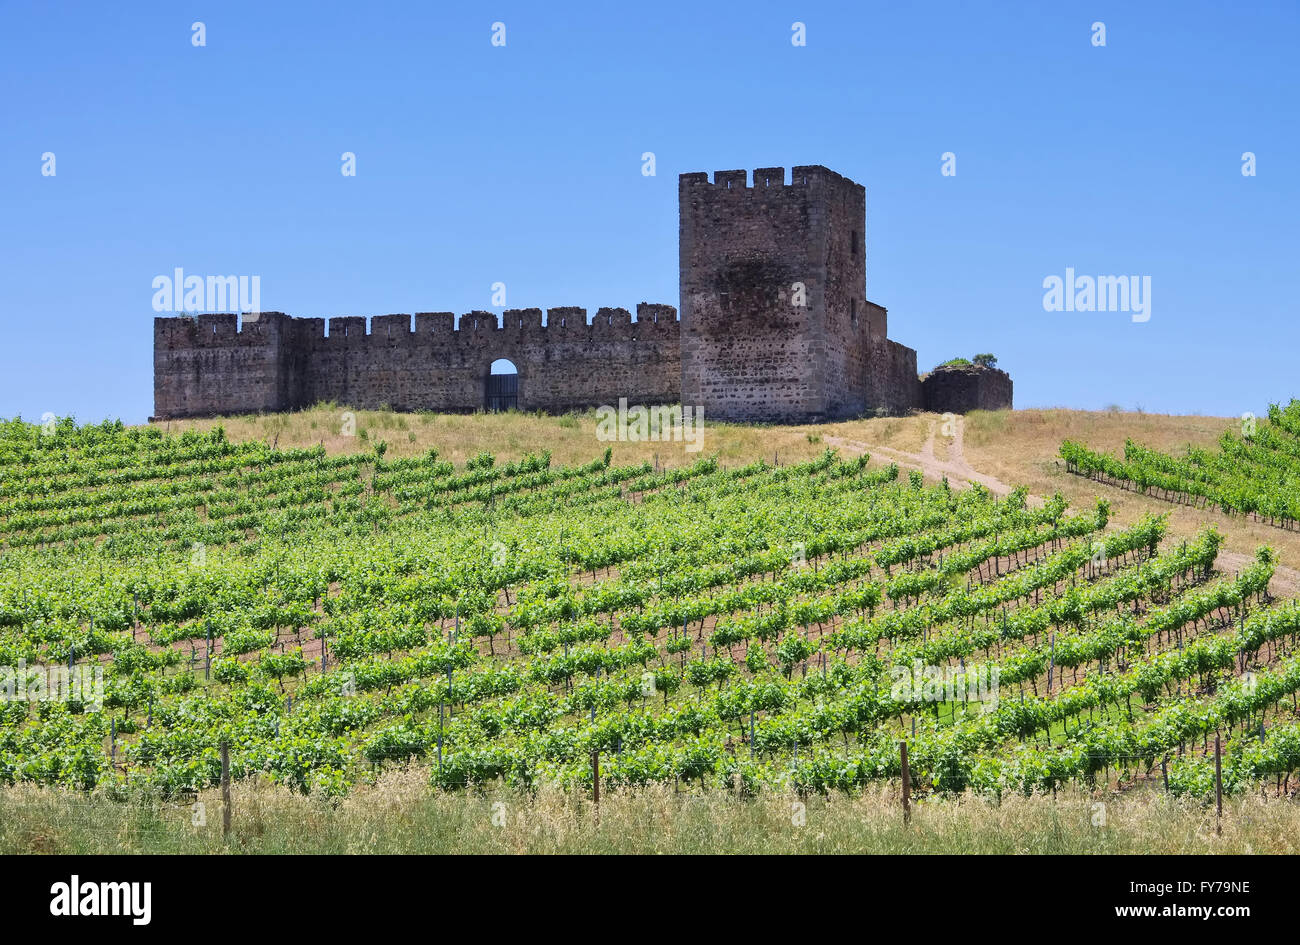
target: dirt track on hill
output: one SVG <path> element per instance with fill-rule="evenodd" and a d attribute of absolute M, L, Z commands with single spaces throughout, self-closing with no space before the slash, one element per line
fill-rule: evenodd
<path fill-rule="evenodd" d="M 959 417 L 954 419 L 955 429 L 948 443 L 948 459 L 940 460 L 935 456 L 936 424 L 931 423 L 927 440 L 919 453 L 910 453 L 888 447 L 871 445 L 861 441 L 841 437 L 827 436 L 826 441 L 834 446 L 859 453 L 865 452 L 897 462 L 901 465 L 920 469 L 924 475 L 937 479 L 945 477 L 959 483 L 978 483 L 1000 497 L 1012 492 L 1012 487 L 992 476 L 981 473 L 967 463 L 964 456 L 964 418 Z"/>
<path fill-rule="evenodd" d="M 946 477 L 955 484 L 978 482 L 999 497 L 1012 492 L 1012 487 L 993 476 L 982 473 L 970 466 L 964 455 L 964 418 L 957 418 L 954 434 L 948 441 L 948 459 L 940 460 L 935 456 L 936 424 L 931 424 L 928 437 L 919 453 L 912 453 L 848 438 L 831 436 L 825 437 L 828 444 L 856 453 L 866 453 L 896 462 L 901 466 L 919 469 L 925 476 L 936 479 Z M 1270 587 L 1274 595 L 1295 599 L 1300 597 L 1300 571 L 1278 563 Z M 1220 552 L 1215 566 L 1224 574 L 1240 572 L 1256 560 L 1252 554 L 1225 549 Z M 1040 507 L 1044 502 L 1041 497 L 1030 495 L 1029 503 Z"/>
<path fill-rule="evenodd" d="M 1300 571 L 1277 563 L 1269 588 L 1272 595 L 1293 599 L 1300 598 Z M 1255 557 L 1250 554 L 1222 549 L 1216 561 L 1216 567 L 1224 574 L 1231 574 L 1241 571 L 1256 561 Z"/>

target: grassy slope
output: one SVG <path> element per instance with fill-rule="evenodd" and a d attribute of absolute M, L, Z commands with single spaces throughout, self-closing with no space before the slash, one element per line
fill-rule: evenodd
<path fill-rule="evenodd" d="M 1188 538 L 1208 523 L 1214 523 L 1225 536 L 1225 550 L 1250 555 L 1262 544 L 1277 549 L 1282 568 L 1273 583 L 1274 592 L 1300 595 L 1292 569 L 1300 568 L 1300 534 L 1208 509 L 1195 509 L 1103 485 L 1067 473 L 1056 452 L 1062 440 L 1069 437 L 1092 448 L 1122 454 L 1126 437 L 1153 448 L 1179 454 L 1189 445 L 1215 449 L 1222 433 L 1240 422 L 1230 418 L 1155 415 L 1126 412 L 1090 412 L 1055 409 L 972 414 L 967 420 L 964 449 L 966 461 L 976 468 L 1010 483 L 1027 485 L 1033 493 L 1044 494 L 1060 491 L 1074 506 L 1092 502 L 1098 494 L 1110 500 L 1116 522 L 1126 524 L 1149 512 L 1170 513 L 1170 535 Z"/>

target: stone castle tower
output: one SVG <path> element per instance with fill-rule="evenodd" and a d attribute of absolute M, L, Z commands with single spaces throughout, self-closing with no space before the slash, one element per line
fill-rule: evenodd
<path fill-rule="evenodd" d="M 744 170 L 683 174 L 680 178 L 680 318 L 672 306 L 640 303 L 635 320 L 625 308 L 601 308 L 590 321 L 583 307 L 513 309 L 456 316 L 448 312 L 329 318 L 298 318 L 272 312 L 246 316 L 241 327 L 235 313 L 155 318 L 155 419 L 299 409 L 325 399 L 356 408 L 452 411 L 495 409 L 562 411 L 607 405 L 675 403 L 702 407 L 708 419 L 753 422 L 808 422 L 919 409 L 942 411 L 1011 407 L 1011 380 L 1003 371 L 940 372 L 918 379 L 915 351 L 887 338 L 887 311 L 865 299 L 865 188 L 821 166 L 799 166 L 786 184 L 783 168 L 758 168 L 751 186 Z M 509 359 L 518 370 L 506 384 L 490 370 L 497 359 Z"/>
<path fill-rule="evenodd" d="M 859 416 L 872 411 L 897 413 L 922 405 L 915 351 L 887 339 L 887 311 L 865 299 L 865 189 L 860 185 L 821 166 L 794 166 L 789 185 L 781 167 L 755 169 L 750 187 L 744 170 L 715 172 L 712 184 L 704 173 L 684 174 L 679 180 L 682 403 L 703 405 L 706 416 L 724 420 L 803 422 Z"/>

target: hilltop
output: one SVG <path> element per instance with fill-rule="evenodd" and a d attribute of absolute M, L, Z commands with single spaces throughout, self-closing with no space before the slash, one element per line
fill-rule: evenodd
<path fill-rule="evenodd" d="M 390 458 L 415 457 L 433 448 L 458 467 L 485 450 L 506 463 L 548 449 L 557 464 L 581 465 L 611 447 L 614 466 L 647 461 L 669 466 L 687 466 L 701 456 L 715 456 L 722 465 L 740 465 L 760 459 L 788 463 L 812 460 L 830 446 L 850 457 L 866 450 L 875 466 L 896 462 L 904 469 L 920 469 L 932 480 L 947 475 L 953 482 L 991 480 L 1008 489 L 1021 485 L 1040 498 L 1059 492 L 1076 507 L 1102 496 L 1111 502 L 1115 521 L 1127 524 L 1149 513 L 1170 514 L 1170 534 L 1189 537 L 1208 521 L 1224 532 L 1226 552 L 1248 555 L 1262 543 L 1276 547 L 1284 565 L 1300 569 L 1300 535 L 1206 509 L 1194 509 L 1105 486 L 1068 474 L 1057 454 L 1063 439 L 1080 440 L 1101 451 L 1122 451 L 1127 437 L 1157 450 L 1176 451 L 1188 446 L 1209 448 L 1239 420 L 1227 417 L 1157 414 L 1122 410 L 1088 411 L 1061 408 L 974 412 L 955 418 L 948 436 L 943 414 L 927 413 L 811 425 L 748 425 L 706 422 L 702 451 L 692 454 L 679 442 L 604 442 L 596 439 L 596 411 L 555 415 L 520 412 L 449 414 L 354 410 L 329 403 L 298 412 L 162 422 L 155 425 L 166 431 L 209 430 L 221 425 L 234 442 L 257 440 L 283 447 L 323 446 L 332 455 L 369 450 L 374 442 L 385 441 Z M 355 419 L 351 436 L 343 433 L 349 415 Z"/>

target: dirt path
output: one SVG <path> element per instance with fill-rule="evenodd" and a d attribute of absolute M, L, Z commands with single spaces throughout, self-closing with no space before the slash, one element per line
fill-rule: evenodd
<path fill-rule="evenodd" d="M 937 479 L 945 477 L 956 484 L 978 482 L 996 495 L 1003 496 L 1011 492 L 1012 487 L 992 476 L 980 473 L 968 464 L 964 456 L 964 418 L 957 418 L 954 433 L 948 444 L 946 461 L 935 457 L 936 424 L 931 424 L 928 437 L 919 453 L 911 453 L 887 447 L 874 445 L 848 438 L 828 436 L 825 440 L 832 445 L 857 453 L 866 452 L 898 463 L 902 466 L 920 469 L 925 476 Z M 1275 595 L 1293 599 L 1300 598 L 1300 570 L 1279 564 L 1276 568 L 1270 588 Z M 1215 566 L 1222 573 L 1228 575 L 1243 570 L 1256 560 L 1252 554 L 1225 549 L 1221 550 Z M 1028 499 L 1031 505 L 1040 506 L 1044 503 L 1041 497 L 1031 495 Z"/>
<path fill-rule="evenodd" d="M 1292 599 L 1300 598 L 1300 571 L 1277 563 L 1270 585 L 1270 590 L 1274 595 Z M 1245 569 L 1256 561 L 1255 555 L 1222 549 L 1216 561 L 1216 568 L 1224 574 L 1230 576 Z"/>
<path fill-rule="evenodd" d="M 978 483 L 997 495 L 1004 496 L 1012 492 L 1012 487 L 994 477 L 977 471 L 966 462 L 964 455 L 964 418 L 957 417 L 953 421 L 956 426 L 947 446 L 947 460 L 938 460 L 935 455 L 936 423 L 930 425 L 928 438 L 919 453 L 910 453 L 883 446 L 877 446 L 848 438 L 828 436 L 826 442 L 850 451 L 870 453 L 897 462 L 901 465 L 920 469 L 924 475 L 937 479 L 945 477 L 957 483 Z M 1035 504 L 1041 504 L 1041 499 L 1031 497 Z"/>

